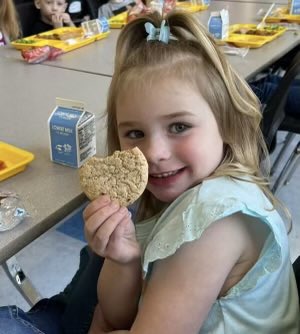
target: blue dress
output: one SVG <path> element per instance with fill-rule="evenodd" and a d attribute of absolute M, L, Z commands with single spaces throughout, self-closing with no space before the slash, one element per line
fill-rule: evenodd
<path fill-rule="evenodd" d="M 285 225 L 277 211 L 272 209 L 272 205 L 257 185 L 246 181 L 236 180 L 226 177 L 221 177 L 207 180 L 184 193 L 171 204 L 162 214 L 158 215 L 136 225 L 137 238 L 142 246 L 143 252 L 142 262 L 144 278 L 148 280 L 151 276 L 151 267 L 156 260 L 165 258 L 172 255 L 185 243 L 198 239 L 206 228 L 215 221 L 239 212 L 254 217 L 263 224 L 267 224 L 271 231 L 264 245 L 259 258 L 255 264 L 241 280 L 229 290 L 225 296 L 219 298 L 215 301 L 203 325 L 198 334 L 299 334 L 299 315 L 298 294 L 292 266 L 290 259 L 288 238 Z"/>

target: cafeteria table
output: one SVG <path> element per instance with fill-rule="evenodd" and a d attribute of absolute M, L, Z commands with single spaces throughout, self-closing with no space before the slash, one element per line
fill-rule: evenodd
<path fill-rule="evenodd" d="M 79 185 L 78 170 L 51 162 L 50 157 L 47 120 L 55 106 L 55 98 L 58 97 L 86 102 L 87 109 L 95 113 L 97 121 L 97 153 L 104 153 L 105 121 L 102 116 L 105 108 L 107 91 L 111 78 L 79 72 L 39 65 L 29 66 L 25 63 L 14 60 L 0 58 L 0 68 L 1 76 L 8 79 L 0 81 L 1 118 L 0 127 L 0 140 L 32 152 L 36 157 L 23 172 L 0 182 L 0 189 L 17 192 L 21 198 L 30 215 L 29 219 L 13 230 L 9 232 L 0 233 L 0 263 L 19 251 L 27 244 L 51 227 L 63 217 L 70 213 L 83 202 L 83 196 Z"/>
<path fill-rule="evenodd" d="M 110 35 L 105 39 L 96 42 L 86 46 L 65 54 L 53 61 L 47 61 L 43 63 L 45 65 L 64 68 L 88 73 L 92 73 L 107 76 L 112 76 L 114 64 L 116 42 L 120 32 L 120 29 L 111 29 Z M 300 35 L 292 31 L 288 31 L 274 41 L 257 49 L 251 49 L 245 58 L 230 55 L 228 58 L 233 67 L 246 79 L 249 79 L 262 70 L 279 59 L 299 44 L 300 39 Z M 261 9 L 265 10 L 269 8 L 269 4 L 259 3 L 224 1 L 216 1 L 214 0 L 208 9 L 194 14 L 206 27 L 211 11 L 218 11 L 224 8 L 229 9 L 230 19 L 230 24 L 243 23 L 258 23 L 257 12 Z M 21 58 L 19 51 L 11 50 L 7 50 L 6 56 Z"/>
<path fill-rule="evenodd" d="M 0 264 L 5 265 L 5 262 L 30 243 L 55 225 L 87 200 L 80 188 L 78 173 L 78 169 L 54 163 L 50 161 L 49 139 L 47 122 L 56 102 L 56 97 L 81 101 L 86 104 L 86 109 L 96 114 L 97 154 L 105 154 L 105 145 L 106 123 L 103 116 L 105 108 L 107 91 L 111 80 L 107 77 L 59 68 L 40 65 L 29 65 L 17 59 L 0 57 L 0 69 L 1 77 L 7 79 L 0 81 L 1 118 L 0 125 L 0 141 L 2 141 L 33 153 L 35 158 L 24 171 L 0 182 L 0 190 L 13 192 L 17 193 L 29 215 L 22 223 L 10 231 L 0 232 Z"/>

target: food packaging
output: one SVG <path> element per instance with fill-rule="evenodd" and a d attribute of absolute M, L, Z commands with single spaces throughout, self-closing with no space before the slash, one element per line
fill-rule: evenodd
<path fill-rule="evenodd" d="M 32 64 L 37 64 L 42 62 L 46 60 L 52 60 L 56 59 L 59 55 L 63 54 L 63 50 L 54 47 L 48 46 L 42 46 L 44 47 L 30 48 L 21 50 L 22 57 L 29 63 Z"/>
<path fill-rule="evenodd" d="M 0 191 L 0 232 L 7 231 L 12 229 L 23 221 L 24 218 L 28 216 L 27 212 L 24 207 L 18 195 L 12 192 L 8 192 Z"/>

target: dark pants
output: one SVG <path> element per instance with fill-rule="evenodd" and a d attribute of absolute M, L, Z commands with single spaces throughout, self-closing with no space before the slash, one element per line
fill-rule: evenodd
<path fill-rule="evenodd" d="M 273 95 L 281 79 L 279 76 L 272 74 L 268 74 L 268 75 L 256 81 L 251 82 L 250 85 L 252 89 L 259 99 L 263 105 L 265 104 L 269 98 Z M 295 79 L 290 87 L 288 96 L 285 108 L 285 110 L 288 115 L 292 115 L 298 117 L 300 116 L 300 79 Z"/>
<path fill-rule="evenodd" d="M 36 304 L 30 311 L 25 312 L 16 306 L 8 306 L 0 307 L 0 334 L 6 334 L 10 333 L 17 334 L 32 334 L 36 333 L 43 334 L 86 334 L 89 328 L 97 301 L 97 281 L 104 259 L 92 253 L 87 246 L 80 251 L 80 265 L 78 270 L 71 282 L 62 293 L 48 299 L 43 299 Z"/>
<path fill-rule="evenodd" d="M 32 309 L 28 312 L 25 312 L 16 306 L 8 306 L 0 307 L 0 334 L 9 334 L 7 333 L 22 334 L 45 333 L 58 334 L 63 333 L 61 317 L 64 310 L 64 304 L 50 299 L 43 299 Z"/>

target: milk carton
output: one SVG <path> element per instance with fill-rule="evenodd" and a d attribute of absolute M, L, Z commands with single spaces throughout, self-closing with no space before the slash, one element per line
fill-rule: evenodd
<path fill-rule="evenodd" d="M 293 15 L 300 15 L 300 0 L 292 0 L 290 4 L 290 14 Z"/>
<path fill-rule="evenodd" d="M 78 168 L 90 157 L 96 154 L 96 136 L 95 115 L 85 110 L 83 102 L 61 99 L 57 98 L 56 101 L 56 106 L 49 118 L 48 122 L 50 141 L 50 159 L 54 162 L 73 167 Z"/>
<path fill-rule="evenodd" d="M 229 15 L 228 10 L 223 9 L 219 12 L 211 12 L 210 17 L 208 23 L 208 29 L 215 39 L 224 39 L 228 37 L 229 27 Z"/>

